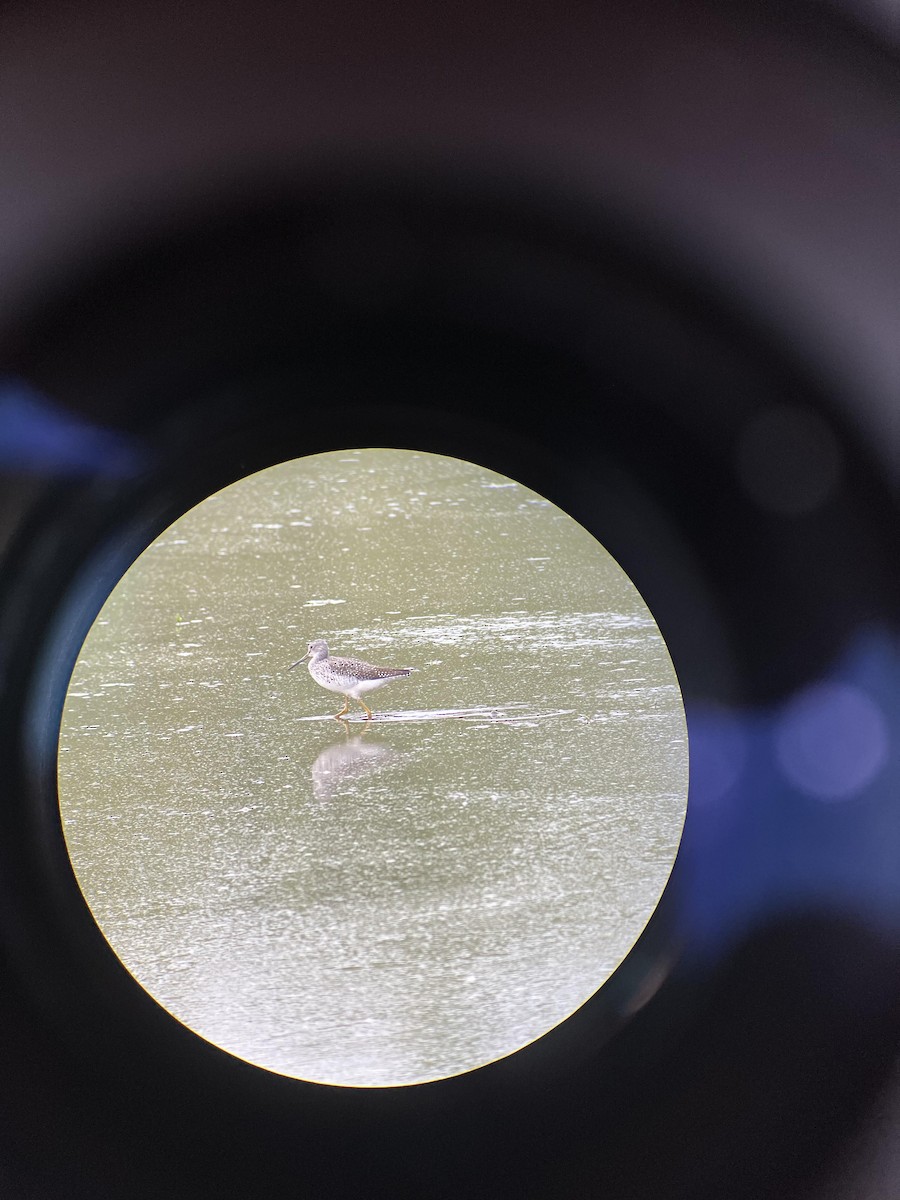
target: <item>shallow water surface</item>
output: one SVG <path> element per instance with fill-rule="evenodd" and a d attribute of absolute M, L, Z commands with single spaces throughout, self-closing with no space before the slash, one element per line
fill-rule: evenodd
<path fill-rule="evenodd" d="M 287 463 L 228 488 L 185 516 L 151 546 L 112 594 L 86 642 L 69 687 L 60 741 L 60 792 L 65 834 L 80 885 L 104 934 L 128 967 L 157 1000 L 194 1030 L 241 1057 L 284 1074 L 349 1085 L 401 1084 L 457 1073 L 518 1049 L 571 1013 L 610 975 L 639 935 L 668 877 L 681 833 L 687 793 L 687 742 L 681 698 L 670 660 L 651 616 L 621 570 L 585 531 L 533 492 L 470 464 L 402 451 L 356 451 Z M 334 721 L 343 699 L 318 687 L 304 668 L 286 671 L 314 637 L 326 637 L 333 652 L 416 670 L 366 697 L 377 719 Z"/>

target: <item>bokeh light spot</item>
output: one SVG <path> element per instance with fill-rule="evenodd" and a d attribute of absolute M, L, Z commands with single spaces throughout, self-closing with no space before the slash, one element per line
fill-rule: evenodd
<path fill-rule="evenodd" d="M 808 688 L 790 704 L 776 729 L 776 752 L 781 767 L 792 783 L 809 795 L 826 801 L 851 799 L 869 785 L 885 765 L 890 750 L 887 724 L 880 708 L 864 690 L 854 686 L 832 683 L 821 683 Z"/>
<path fill-rule="evenodd" d="M 736 466 L 739 479 L 747 495 L 765 511 L 788 516 L 800 516 L 813 512 L 830 498 L 838 484 L 841 472 L 841 452 L 834 434 L 818 414 L 799 407 L 781 406 L 770 408 L 749 421 L 742 431 L 737 445 Z"/>

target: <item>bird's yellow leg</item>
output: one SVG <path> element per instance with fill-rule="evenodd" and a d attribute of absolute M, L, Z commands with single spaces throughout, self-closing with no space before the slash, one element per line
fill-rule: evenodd
<path fill-rule="evenodd" d="M 373 713 L 364 702 L 360 699 L 358 699 L 358 703 L 360 703 L 365 710 L 367 715 L 366 720 L 371 720 L 373 717 Z"/>
<path fill-rule="evenodd" d="M 345 695 L 344 702 L 344 706 L 340 713 L 334 715 L 336 720 L 341 720 L 348 711 L 349 709 L 349 697 Z"/>

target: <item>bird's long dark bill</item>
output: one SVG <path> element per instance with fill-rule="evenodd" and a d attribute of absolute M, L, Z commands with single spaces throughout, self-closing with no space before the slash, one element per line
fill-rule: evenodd
<path fill-rule="evenodd" d="M 294 669 L 308 658 L 308 654 L 304 656 L 304 657 L 290 665 L 287 669 L 289 671 Z"/>

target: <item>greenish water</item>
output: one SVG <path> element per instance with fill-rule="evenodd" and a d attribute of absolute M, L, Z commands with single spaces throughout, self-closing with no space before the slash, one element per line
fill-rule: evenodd
<path fill-rule="evenodd" d="M 241 1057 L 284 1074 L 349 1085 L 400 1084 L 457 1073 L 522 1047 L 573 1011 L 610 975 L 639 935 L 668 878 L 681 833 L 687 795 L 687 742 L 681 698 L 667 651 L 648 611 L 621 570 L 583 529 L 529 490 L 466 462 L 401 451 L 368 449 L 285 463 L 226 489 L 183 517 L 146 551 L 112 594 L 88 637 L 71 681 L 60 737 L 60 793 L 65 834 L 79 883 L 104 934 L 130 970 L 157 1000 L 198 1033 Z M 303 667 L 286 672 L 314 637 L 326 637 L 333 652 L 416 671 L 367 697 L 377 720 L 334 721 L 343 699 L 318 687 Z"/>

